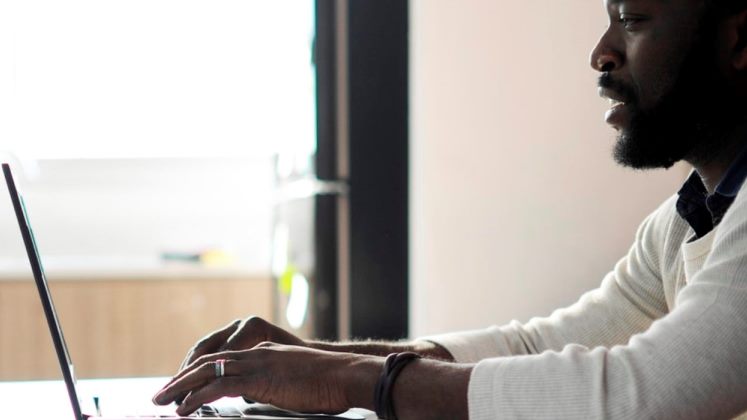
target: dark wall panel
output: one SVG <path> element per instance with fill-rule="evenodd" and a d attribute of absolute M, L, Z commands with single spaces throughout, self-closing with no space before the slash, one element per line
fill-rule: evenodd
<path fill-rule="evenodd" d="M 393 339 L 406 337 L 408 332 L 408 63 L 408 2 L 399 0 L 356 0 L 348 2 L 349 94 L 351 264 L 351 334 L 355 337 L 371 337 Z"/>

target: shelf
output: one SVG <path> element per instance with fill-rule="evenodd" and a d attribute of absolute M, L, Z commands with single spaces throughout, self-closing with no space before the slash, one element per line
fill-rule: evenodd
<path fill-rule="evenodd" d="M 52 282 L 60 280 L 137 280 L 148 279 L 161 280 L 180 279 L 178 280 L 220 278 L 224 279 L 251 278 L 267 278 L 269 273 L 261 273 L 239 264 L 214 266 L 191 262 L 169 261 L 163 261 L 157 258 L 137 256 L 98 256 L 94 257 L 74 256 L 45 257 L 43 264 L 48 281 Z M 30 265 L 26 259 L 18 258 L 0 258 L 0 281 L 30 280 L 32 277 Z"/>

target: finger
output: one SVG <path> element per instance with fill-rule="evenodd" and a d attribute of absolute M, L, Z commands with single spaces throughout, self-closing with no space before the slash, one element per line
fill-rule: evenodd
<path fill-rule="evenodd" d="M 201 340 L 190 350 L 180 366 L 181 371 L 201 356 L 218 351 L 226 342 L 239 328 L 242 323 L 242 320 L 235 320 L 224 327 L 210 334 Z"/>
<path fill-rule="evenodd" d="M 172 383 L 156 394 L 153 400 L 156 404 L 165 405 L 174 401 L 178 395 L 186 394 L 197 388 L 203 386 L 216 377 L 215 372 L 216 362 L 204 363 L 200 368 L 191 371 Z"/>
<path fill-rule="evenodd" d="M 237 352 L 221 352 L 202 356 L 193 362 L 175 375 L 161 390 L 165 389 L 177 381 L 190 374 L 191 372 L 205 364 L 212 363 L 213 368 L 215 368 L 215 362 L 220 359 L 227 361 L 236 359 L 241 356 Z M 184 392 L 174 396 L 174 402 L 181 404 L 188 392 Z M 227 363 L 224 363 L 224 368 L 225 366 Z"/>
<path fill-rule="evenodd" d="M 234 397 L 241 396 L 243 388 L 244 378 L 237 376 L 219 378 L 200 388 L 192 392 L 176 409 L 176 413 L 181 416 L 187 416 L 199 408 L 204 404 L 212 402 L 222 397 Z"/>
<path fill-rule="evenodd" d="M 217 377 L 216 372 L 217 360 L 222 358 L 211 355 L 209 358 L 199 359 L 202 363 L 198 366 L 193 366 L 187 370 L 183 371 L 154 396 L 153 402 L 160 405 L 164 405 L 176 400 L 181 400 L 187 394 L 196 388 L 203 386 Z M 235 360 L 226 359 L 224 362 L 224 375 L 236 375 L 240 373 L 240 369 L 235 364 Z"/>
<path fill-rule="evenodd" d="M 187 375 L 194 370 L 197 369 L 206 363 L 214 362 L 219 359 L 230 360 L 242 359 L 241 352 L 231 351 L 227 351 L 225 352 L 213 353 L 199 357 L 189 365 L 172 377 L 172 378 L 163 388 L 168 387 L 176 381 Z"/>
<path fill-rule="evenodd" d="M 250 317 L 241 323 L 235 331 L 226 339 L 224 344 L 220 348 L 221 351 L 232 350 L 239 350 L 253 347 L 255 345 L 259 342 L 266 340 L 268 326 L 268 322 L 258 317 Z"/>

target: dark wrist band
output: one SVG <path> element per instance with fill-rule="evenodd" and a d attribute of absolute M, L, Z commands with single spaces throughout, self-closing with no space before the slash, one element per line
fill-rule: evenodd
<path fill-rule="evenodd" d="M 387 356 L 381 375 L 375 387 L 374 402 L 375 412 L 379 418 L 389 420 L 397 420 L 393 403 L 392 392 L 395 381 L 402 369 L 411 362 L 422 357 L 418 353 L 405 352 L 403 353 L 393 353 Z"/>

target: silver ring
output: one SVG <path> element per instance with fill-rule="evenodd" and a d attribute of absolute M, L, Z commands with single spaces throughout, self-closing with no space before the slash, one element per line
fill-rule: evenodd
<path fill-rule="evenodd" d="M 219 378 L 225 376 L 225 359 L 217 359 L 215 363 L 215 376 Z"/>

